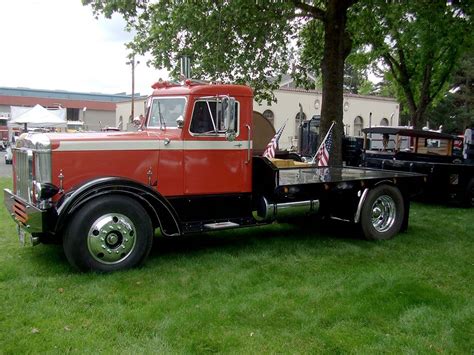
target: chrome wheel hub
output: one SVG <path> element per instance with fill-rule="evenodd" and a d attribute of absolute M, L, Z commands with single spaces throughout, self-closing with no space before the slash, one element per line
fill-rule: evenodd
<path fill-rule="evenodd" d="M 393 225 L 395 221 L 396 215 L 396 206 L 394 200 L 389 195 L 383 195 L 378 197 L 375 201 L 372 206 L 372 217 L 371 219 L 373 227 L 379 232 L 385 232 L 390 229 Z"/>
<path fill-rule="evenodd" d="M 136 229 L 133 223 L 127 216 L 117 213 L 102 215 L 92 225 L 87 236 L 87 243 L 88 249 L 94 259 L 104 264 L 115 264 L 123 261 L 131 254 L 136 244 Z"/>

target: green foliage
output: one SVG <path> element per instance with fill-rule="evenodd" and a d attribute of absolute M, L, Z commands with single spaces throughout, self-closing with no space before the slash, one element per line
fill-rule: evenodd
<path fill-rule="evenodd" d="M 473 50 L 472 48 L 465 52 L 456 70 L 450 83 L 450 91 L 433 107 L 427 113 L 427 120 L 436 126 L 442 125 L 445 132 L 460 134 L 468 127 L 474 127 L 474 65 Z"/>
<path fill-rule="evenodd" d="M 323 58 L 324 40 L 324 27 L 321 21 L 313 19 L 303 24 L 296 43 L 296 47 L 298 48 L 298 58 L 295 62 L 295 67 L 293 71 L 293 76 L 295 77 L 297 85 L 309 89 L 314 89 L 315 87 L 313 81 L 308 80 L 308 72 L 320 78 L 321 76 L 321 71 L 320 64 Z"/>
<path fill-rule="evenodd" d="M 357 94 L 364 95 L 370 95 L 374 94 L 375 90 L 375 86 L 371 81 L 367 79 L 363 79 L 359 86 L 357 90 Z"/>
<path fill-rule="evenodd" d="M 384 0 L 372 0 L 359 3 L 355 10 L 359 16 L 354 18 L 350 25 L 353 32 L 358 32 L 359 45 L 371 60 L 383 61 L 398 86 L 398 98 L 406 105 L 409 110 L 415 125 L 421 124 L 424 113 L 429 104 L 444 94 L 448 86 L 448 81 L 463 50 L 472 39 L 471 31 L 472 25 L 472 2 L 463 1 L 449 2 L 440 0 L 434 1 L 400 1 L 388 2 Z"/>
<path fill-rule="evenodd" d="M 356 94 L 362 94 L 361 89 L 365 94 L 369 94 L 373 87 L 367 78 L 364 68 L 361 68 L 355 65 L 350 62 L 350 55 L 344 67 L 344 91 L 349 93 Z"/>
<path fill-rule="evenodd" d="M 411 210 L 409 231 L 387 242 L 370 242 L 356 237 L 353 228 L 321 227 L 318 223 L 284 224 L 197 235 L 179 239 L 158 237 L 148 261 L 142 268 L 106 275 L 76 273 L 68 264 L 60 246 L 19 247 L 15 225 L 3 207 L 0 211 L 0 330 L 0 352 L 7 354 L 28 353 L 201 353 L 208 352 L 253 354 L 258 353 L 473 353 L 474 309 L 472 274 L 472 211 L 438 206 L 426 206 L 415 204 Z M 0 189 L 10 185 L 10 179 L 1 178 Z"/>
<path fill-rule="evenodd" d="M 323 90 L 321 113 L 321 134 L 327 133 L 333 119 L 337 124 L 334 136 L 334 148 L 330 158 L 333 164 L 341 164 L 342 111 L 344 62 L 351 50 L 352 41 L 346 27 L 348 10 L 357 0 L 320 1 L 308 2 L 299 0 L 280 2 L 243 0 L 203 2 L 185 1 L 83 0 L 84 4 L 91 5 L 96 15 L 102 13 L 108 16 L 115 12 L 121 13 L 128 22 L 128 27 L 135 30 L 136 36 L 130 47 L 133 52 L 140 53 L 150 52 L 153 56 L 153 66 L 169 68 L 177 76 L 177 61 L 182 56 L 190 56 L 192 60 L 192 74 L 193 78 L 248 84 L 253 88 L 256 101 L 275 99 L 272 90 L 277 89 L 282 75 L 288 72 L 294 53 L 292 46 L 295 41 L 301 45 L 314 46 L 310 48 L 298 48 L 302 53 L 302 65 L 295 67 L 294 75 L 303 81 L 308 72 L 317 73 L 321 67 Z M 306 86 L 315 86 L 310 81 L 305 80 Z M 302 30 L 306 33 L 297 41 Z M 323 27 L 317 25 L 316 20 L 322 23 Z M 312 54 L 311 48 L 319 49 Z M 320 41 L 324 32 L 324 42 Z"/>
<path fill-rule="evenodd" d="M 277 89 L 279 81 L 268 81 L 268 78 L 279 77 L 288 71 L 290 54 L 288 39 L 295 34 L 295 28 L 290 20 L 294 15 L 295 8 L 291 3 L 257 2 L 243 0 L 210 2 L 198 1 L 160 1 L 154 2 L 138 1 L 82 1 L 86 4 L 91 4 L 96 12 L 108 15 L 115 11 L 122 13 L 136 33 L 135 39 L 130 45 L 131 50 L 142 54 L 149 51 L 153 57 L 152 64 L 156 67 L 169 69 L 176 79 L 179 75 L 179 58 L 188 55 L 192 60 L 192 76 L 196 79 L 250 84 L 261 99 L 273 99 L 271 89 Z"/>

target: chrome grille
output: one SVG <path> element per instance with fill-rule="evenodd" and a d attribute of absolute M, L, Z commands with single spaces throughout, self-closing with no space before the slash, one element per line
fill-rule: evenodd
<path fill-rule="evenodd" d="M 14 171 L 16 179 L 16 195 L 20 197 L 29 202 L 31 202 L 31 196 L 30 192 L 32 187 L 33 175 L 33 154 L 31 149 L 14 149 L 15 160 Z"/>

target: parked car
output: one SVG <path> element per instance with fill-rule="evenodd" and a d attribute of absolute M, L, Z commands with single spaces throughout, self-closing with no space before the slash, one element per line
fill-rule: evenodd
<path fill-rule="evenodd" d="M 5 164 L 12 164 L 12 150 L 10 145 L 8 143 L 5 150 Z"/>

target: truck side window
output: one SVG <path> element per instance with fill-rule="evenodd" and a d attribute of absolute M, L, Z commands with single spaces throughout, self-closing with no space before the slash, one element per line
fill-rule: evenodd
<path fill-rule="evenodd" d="M 199 100 L 195 102 L 194 108 L 191 121 L 190 130 L 191 133 L 200 134 L 213 134 L 211 135 L 225 134 L 225 125 L 223 112 L 222 101 L 213 98 L 211 99 Z M 236 119 L 234 120 L 235 124 L 234 131 L 237 132 L 238 122 L 238 103 L 236 102 L 234 113 Z"/>
<path fill-rule="evenodd" d="M 214 110 L 215 113 L 216 102 L 203 101 L 199 101 L 195 103 L 191 124 L 191 128 L 190 129 L 192 133 L 211 133 L 215 132 L 213 124 L 213 120 L 211 115 Z"/>

